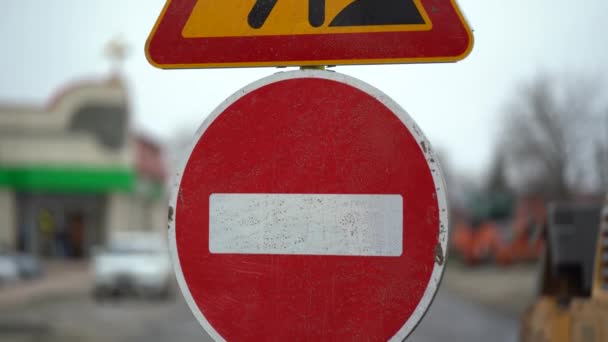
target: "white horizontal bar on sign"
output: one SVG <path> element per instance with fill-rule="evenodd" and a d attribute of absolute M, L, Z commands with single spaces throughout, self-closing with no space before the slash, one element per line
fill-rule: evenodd
<path fill-rule="evenodd" d="M 403 251 L 403 200 L 401 195 L 318 194 L 225 194 L 215 193 L 210 196 L 209 223 L 209 248 L 211 253 L 224 254 L 265 254 L 310 255 L 374 256 L 400 256 Z"/>

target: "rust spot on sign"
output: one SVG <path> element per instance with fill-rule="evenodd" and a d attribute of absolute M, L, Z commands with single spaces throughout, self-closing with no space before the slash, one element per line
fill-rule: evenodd
<path fill-rule="evenodd" d="M 173 221 L 174 210 L 172 206 L 169 206 L 168 213 L 168 219 L 169 223 Z"/>
<path fill-rule="evenodd" d="M 180 189 L 178 193 L 178 195 L 179 203 L 182 204 L 184 203 L 182 190 Z"/>
<path fill-rule="evenodd" d="M 439 242 L 436 246 L 435 251 L 435 261 L 438 265 L 442 266 L 444 262 L 443 248 L 442 247 L 440 243 Z"/>

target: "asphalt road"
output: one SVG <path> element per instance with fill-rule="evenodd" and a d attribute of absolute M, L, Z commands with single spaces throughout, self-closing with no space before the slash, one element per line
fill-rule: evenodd
<path fill-rule="evenodd" d="M 433 342 L 437 341 L 462 342 L 478 341 L 483 342 L 491 341 L 496 342 L 513 342 L 517 341 L 519 323 L 516 317 L 503 314 L 464 300 L 445 291 L 440 291 L 431 307 L 416 330 L 407 340 L 417 342 Z"/>
<path fill-rule="evenodd" d="M 20 307 L 0 308 L 0 341 L 23 342 L 46 341 L 81 341 L 85 342 L 110 341 L 136 342 L 159 341 L 181 342 L 186 341 L 211 341 L 196 321 L 179 294 L 172 301 L 146 301 L 130 299 L 97 303 L 83 293 L 76 295 L 45 299 L 34 304 Z M 421 324 L 407 341 L 425 342 L 438 341 L 463 342 L 482 341 L 511 342 L 516 340 L 517 322 L 515 318 L 506 316 L 463 300 L 444 291 L 440 291 L 433 305 Z"/>

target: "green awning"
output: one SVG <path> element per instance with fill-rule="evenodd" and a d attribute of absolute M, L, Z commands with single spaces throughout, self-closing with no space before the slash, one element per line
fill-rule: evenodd
<path fill-rule="evenodd" d="M 12 167 L 0 166 L 0 188 L 11 188 L 18 191 L 29 191 L 63 193 L 96 193 L 119 192 L 131 192 L 134 190 L 136 178 L 134 170 L 126 168 L 101 168 L 79 167 L 37 166 Z"/>

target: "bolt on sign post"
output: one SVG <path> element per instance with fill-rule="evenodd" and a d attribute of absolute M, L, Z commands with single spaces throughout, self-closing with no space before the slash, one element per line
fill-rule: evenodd
<path fill-rule="evenodd" d="M 161 68 L 251 67 L 256 66 L 282 66 L 440 62 L 451 62 L 461 60 L 470 53 L 473 43 L 473 36 L 455 0 L 248 0 L 168 0 L 148 39 L 145 52 L 151 64 Z"/>
<path fill-rule="evenodd" d="M 402 340 L 411 333 L 430 305 L 441 279 L 446 256 L 448 229 L 445 187 L 438 162 L 428 141 L 410 117 L 400 106 L 378 90 L 354 78 L 330 71 L 305 70 L 279 73 L 253 83 L 234 94 L 213 111 L 198 130 L 189 154 L 180 169 L 170 203 L 171 219 L 169 229 L 170 246 L 179 285 L 193 313 L 210 336 L 217 340 L 238 341 L 333 341 L 360 340 L 371 341 Z"/>
<path fill-rule="evenodd" d="M 208 334 L 217 340 L 240 341 L 399 341 L 405 339 L 418 324 L 429 307 L 438 288 L 444 269 L 448 234 L 447 200 L 441 169 L 429 143 L 413 120 L 399 105 L 378 90 L 352 77 L 309 67 L 332 65 L 434 62 L 455 62 L 468 56 L 474 43 L 472 34 L 455 0 L 168 0 L 146 43 L 146 56 L 152 65 L 162 68 L 203 68 L 222 67 L 307 66 L 306 70 L 278 73 L 248 85 L 224 101 L 202 124 L 179 170 L 169 206 L 169 240 L 176 277 L 189 307 Z"/>

